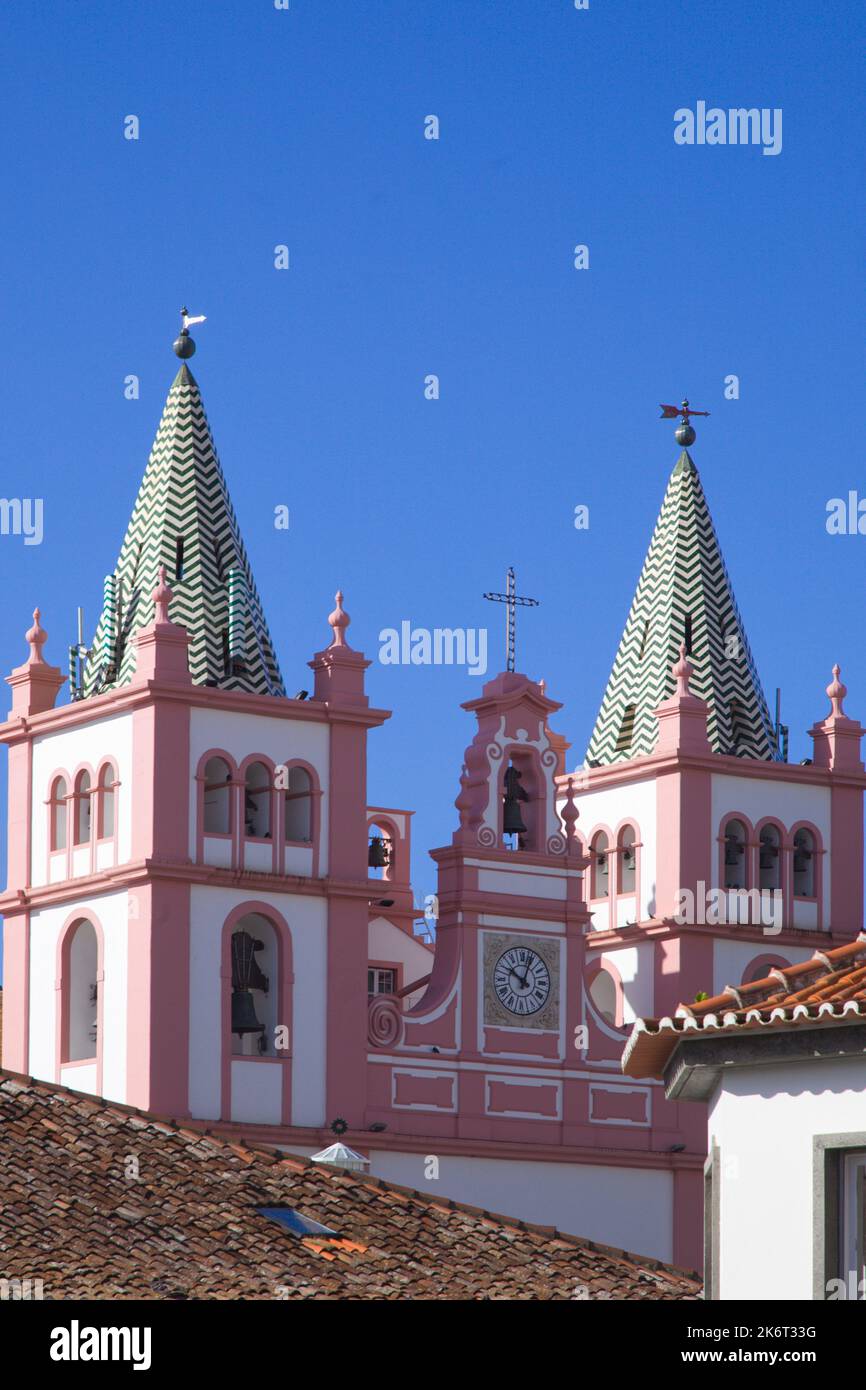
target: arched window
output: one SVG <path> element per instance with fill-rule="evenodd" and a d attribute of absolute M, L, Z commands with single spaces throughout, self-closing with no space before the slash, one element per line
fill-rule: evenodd
<path fill-rule="evenodd" d="M 308 843 L 312 840 L 312 784 L 310 775 L 303 767 L 293 766 L 287 769 L 287 783 L 284 790 L 284 832 L 286 841 Z"/>
<path fill-rule="evenodd" d="M 730 889 L 742 889 L 747 887 L 746 834 L 745 827 L 741 821 L 735 819 L 727 822 L 724 834 L 724 887 Z"/>
<path fill-rule="evenodd" d="M 609 857 L 608 853 L 609 845 L 608 838 L 605 832 L 601 831 L 594 836 L 592 843 L 592 895 L 594 899 L 603 898 L 609 896 Z"/>
<path fill-rule="evenodd" d="M 271 834 L 271 805 L 272 795 L 271 776 L 267 767 L 262 762 L 254 762 L 246 769 L 245 784 L 245 800 L 244 804 L 245 832 L 248 838 L 268 839 Z"/>
<path fill-rule="evenodd" d="M 812 898 L 816 897 L 815 886 L 815 837 L 808 829 L 802 828 L 796 831 L 793 840 L 793 889 L 795 897 Z"/>
<path fill-rule="evenodd" d="M 607 970 L 603 968 L 596 974 L 589 987 L 590 998 L 598 1011 L 611 1026 L 617 1026 L 617 986 L 613 975 Z"/>
<path fill-rule="evenodd" d="M 278 1000 L 278 954 L 276 932 L 271 923 L 259 913 L 249 913 L 240 919 L 232 932 L 230 943 L 231 981 L 231 1017 L 232 1051 L 235 1056 L 274 1055 Z"/>
<path fill-rule="evenodd" d="M 67 849 L 67 798 L 68 790 L 65 778 L 57 776 L 52 784 L 50 800 L 51 827 L 50 834 L 50 846 L 52 851 Z"/>
<path fill-rule="evenodd" d="M 231 830 L 231 771 L 225 760 L 220 757 L 212 757 L 206 762 L 204 776 L 204 833 L 229 834 Z"/>
<path fill-rule="evenodd" d="M 73 844 L 80 845 L 89 843 L 91 831 L 91 783 L 90 776 L 87 771 L 83 771 L 78 774 L 75 785 Z"/>
<path fill-rule="evenodd" d="M 759 840 L 759 885 L 761 890 L 775 890 L 781 887 L 781 843 L 778 828 L 770 824 L 761 829 Z"/>
<path fill-rule="evenodd" d="M 63 981 L 65 989 L 65 1035 L 62 1045 L 62 1060 L 67 1062 L 93 1059 L 97 1054 L 97 997 L 98 947 L 96 931 L 91 921 L 83 919 L 72 927 L 64 946 L 66 957 Z"/>
<path fill-rule="evenodd" d="M 622 894 L 634 892 L 636 887 L 636 851 L 635 847 L 636 835 L 634 827 L 627 824 L 622 830 L 619 837 L 619 876 L 618 891 Z"/>
<path fill-rule="evenodd" d="M 113 837 L 115 829 L 115 795 L 116 777 L 114 767 L 110 764 L 106 764 L 100 769 L 98 783 L 99 790 L 98 805 L 98 838 L 103 839 Z"/>

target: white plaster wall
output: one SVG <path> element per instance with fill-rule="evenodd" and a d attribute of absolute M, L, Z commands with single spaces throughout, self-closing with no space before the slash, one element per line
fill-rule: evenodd
<path fill-rule="evenodd" d="M 565 1232 L 668 1262 L 672 1260 L 673 1182 L 671 1173 L 644 1169 L 538 1161 L 522 1161 L 440 1155 L 438 1180 L 425 1177 L 426 1153 L 408 1153 L 380 1150 L 369 1150 L 372 1174 L 426 1192 L 538 1224 L 552 1225 Z M 436 1143 L 431 1139 L 428 1154 L 435 1155 Z"/>
<path fill-rule="evenodd" d="M 85 1066 L 61 1066 L 60 1083 L 74 1090 L 91 1094 L 96 1094 L 96 1064 Z"/>
<path fill-rule="evenodd" d="M 713 995 L 720 993 L 728 985 L 738 986 L 748 965 L 758 957 L 769 953 L 778 955 L 791 965 L 811 959 L 815 953 L 814 948 L 803 948 L 777 944 L 777 938 L 768 934 L 762 942 L 715 939 L 713 943 Z"/>
<path fill-rule="evenodd" d="M 590 790 L 576 795 L 575 799 L 579 812 L 577 828 L 589 844 L 596 829 L 607 826 L 612 834 L 621 821 L 631 818 L 637 822 L 640 842 L 640 921 L 646 920 L 655 911 L 655 889 L 657 874 L 657 840 L 656 783 L 652 778 L 595 791 Z M 587 871 L 586 883 L 587 897 L 589 892 L 589 871 Z M 600 925 L 598 913 L 594 926 Z M 558 803 L 560 809 L 565 801 Z"/>
<path fill-rule="evenodd" d="M 709 1112 L 709 1133 L 720 1149 L 720 1297 L 725 1300 L 812 1300 L 813 1269 L 813 1137 L 822 1134 L 866 1131 L 866 1059 L 838 1059 L 726 1070 Z"/>
<path fill-rule="evenodd" d="M 613 965 L 622 979 L 624 995 L 623 1018 L 624 1023 L 633 1023 L 638 1017 L 649 1017 L 653 1015 L 654 970 L 653 943 L 645 943 L 637 946 L 603 952 L 601 959 L 602 964 L 608 961 Z"/>
<path fill-rule="evenodd" d="M 268 1123 L 279 1124 L 282 1117 L 282 1067 L 280 1063 L 264 1063 L 258 1060 L 250 1061 L 234 1060 L 231 1064 L 232 1088 L 231 1120 L 238 1122 Z"/>
<path fill-rule="evenodd" d="M 209 749 L 219 747 L 228 751 L 239 765 L 250 754 L 263 754 L 278 763 L 286 763 L 295 758 L 303 759 L 316 769 L 321 787 L 319 872 L 324 876 L 328 870 L 327 854 L 329 803 L 329 727 L 326 723 L 289 719 L 204 708 L 193 708 L 191 712 L 190 749 L 190 857 L 194 859 L 197 801 L 196 771 L 201 757 Z"/>
<path fill-rule="evenodd" d="M 285 918 L 292 936 L 294 981 L 292 1039 L 292 1124 L 318 1126 L 325 1120 L 327 909 L 325 900 L 298 894 L 259 893 L 249 894 L 243 891 L 198 885 L 191 888 L 190 917 L 190 1038 L 189 1083 L 191 1114 L 197 1118 L 219 1118 L 221 1098 L 221 1042 L 220 959 L 222 926 L 231 911 L 253 898 L 274 907 Z"/>
<path fill-rule="evenodd" d="M 103 1053 L 103 1094 L 107 1099 L 122 1103 L 126 1102 L 128 945 L 129 915 L 128 895 L 125 891 L 82 899 L 74 908 L 68 903 L 34 912 L 31 917 L 30 978 L 30 1072 L 37 1078 L 55 1082 L 57 945 L 62 927 L 72 913 L 96 917 L 102 928 L 104 940 L 104 979 L 102 985 Z M 92 1089 L 81 1084 L 84 1068 L 73 1068 L 77 1078 L 67 1083 L 78 1089 Z"/>
<path fill-rule="evenodd" d="M 47 882 L 47 844 L 48 822 L 47 803 L 53 772 L 64 766 L 71 778 L 80 762 L 89 763 L 94 772 L 102 759 L 110 755 L 116 763 L 120 784 L 116 794 L 119 863 L 128 861 L 131 853 L 132 773 L 132 743 L 133 717 L 130 712 L 101 718 L 92 722 L 35 738 L 33 748 L 32 829 L 32 881 L 35 886 Z M 89 849 L 85 857 L 89 868 Z M 71 835 L 71 822 L 67 830 Z"/>
<path fill-rule="evenodd" d="M 370 922 L 368 930 L 368 961 L 399 962 L 402 966 L 402 985 L 408 985 L 432 971 L 434 956 L 423 944 L 380 915 Z M 402 1002 L 404 1009 L 412 1007 L 421 997 L 427 986 L 404 998 Z"/>
<path fill-rule="evenodd" d="M 830 816 L 831 796 L 829 788 L 781 781 L 775 778 L 764 781 L 754 778 L 741 778 L 731 775 L 714 774 L 711 779 L 711 792 L 713 847 L 717 851 L 716 839 L 723 816 L 736 810 L 747 816 L 753 825 L 768 815 L 778 818 L 786 828 L 803 819 L 810 821 L 819 829 L 825 854 L 823 866 L 823 919 L 826 924 L 829 920 L 831 862 L 832 850 L 830 830 Z M 712 853 L 712 886 L 719 886 L 718 853 Z"/>

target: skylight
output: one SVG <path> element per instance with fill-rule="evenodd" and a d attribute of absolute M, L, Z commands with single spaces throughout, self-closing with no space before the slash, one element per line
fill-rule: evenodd
<path fill-rule="evenodd" d="M 257 1213 L 278 1223 L 293 1234 L 300 1236 L 311 1236 L 315 1235 L 333 1237 L 337 1235 L 335 1231 L 289 1207 L 256 1207 Z"/>

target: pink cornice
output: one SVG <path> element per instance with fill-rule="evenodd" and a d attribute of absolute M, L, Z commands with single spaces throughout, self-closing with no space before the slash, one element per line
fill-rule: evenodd
<path fill-rule="evenodd" d="M 301 894 L 323 898 L 361 899 L 366 906 L 370 898 L 371 881 L 358 879 L 311 878 L 300 875 L 281 875 L 252 870 L 239 870 L 147 858 L 132 861 L 58 883 L 35 886 L 28 891 L 17 889 L 0 897 L 0 915 L 11 916 L 29 909 L 35 910 L 66 901 L 76 901 L 87 895 L 92 896 L 161 880 L 170 880 L 198 885 L 251 889 L 272 893 Z"/>
<path fill-rule="evenodd" d="M 274 718 L 322 723 L 351 723 L 372 727 L 379 726 L 392 716 L 389 710 L 365 707 L 337 707 L 314 700 L 300 701 L 280 697 L 228 691 L 199 685 L 185 686 L 149 681 L 136 685 L 127 685 L 111 691 L 34 715 L 13 715 L 0 725 L 0 743 L 11 743 L 38 734 L 78 725 L 84 725 L 113 714 L 158 700 L 178 701 L 188 706 L 264 715 Z"/>

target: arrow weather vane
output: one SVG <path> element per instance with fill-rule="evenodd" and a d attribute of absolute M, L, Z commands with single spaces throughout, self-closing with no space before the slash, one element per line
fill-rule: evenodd
<path fill-rule="evenodd" d="M 659 405 L 662 412 L 660 419 L 672 419 L 680 417 L 680 422 L 675 434 L 676 441 L 686 448 L 695 442 L 696 435 L 695 431 L 689 420 L 691 416 L 709 416 L 710 412 L 700 411 L 690 409 L 688 399 L 684 399 L 680 407 L 664 404 Z"/>
<path fill-rule="evenodd" d="M 539 601 L 531 598 L 516 595 L 515 573 L 513 567 L 509 566 L 507 573 L 507 584 L 506 593 L 494 592 L 487 592 L 482 595 L 485 600 L 501 602 L 506 605 L 506 671 L 515 672 L 515 646 L 516 606 L 538 606 Z"/>

